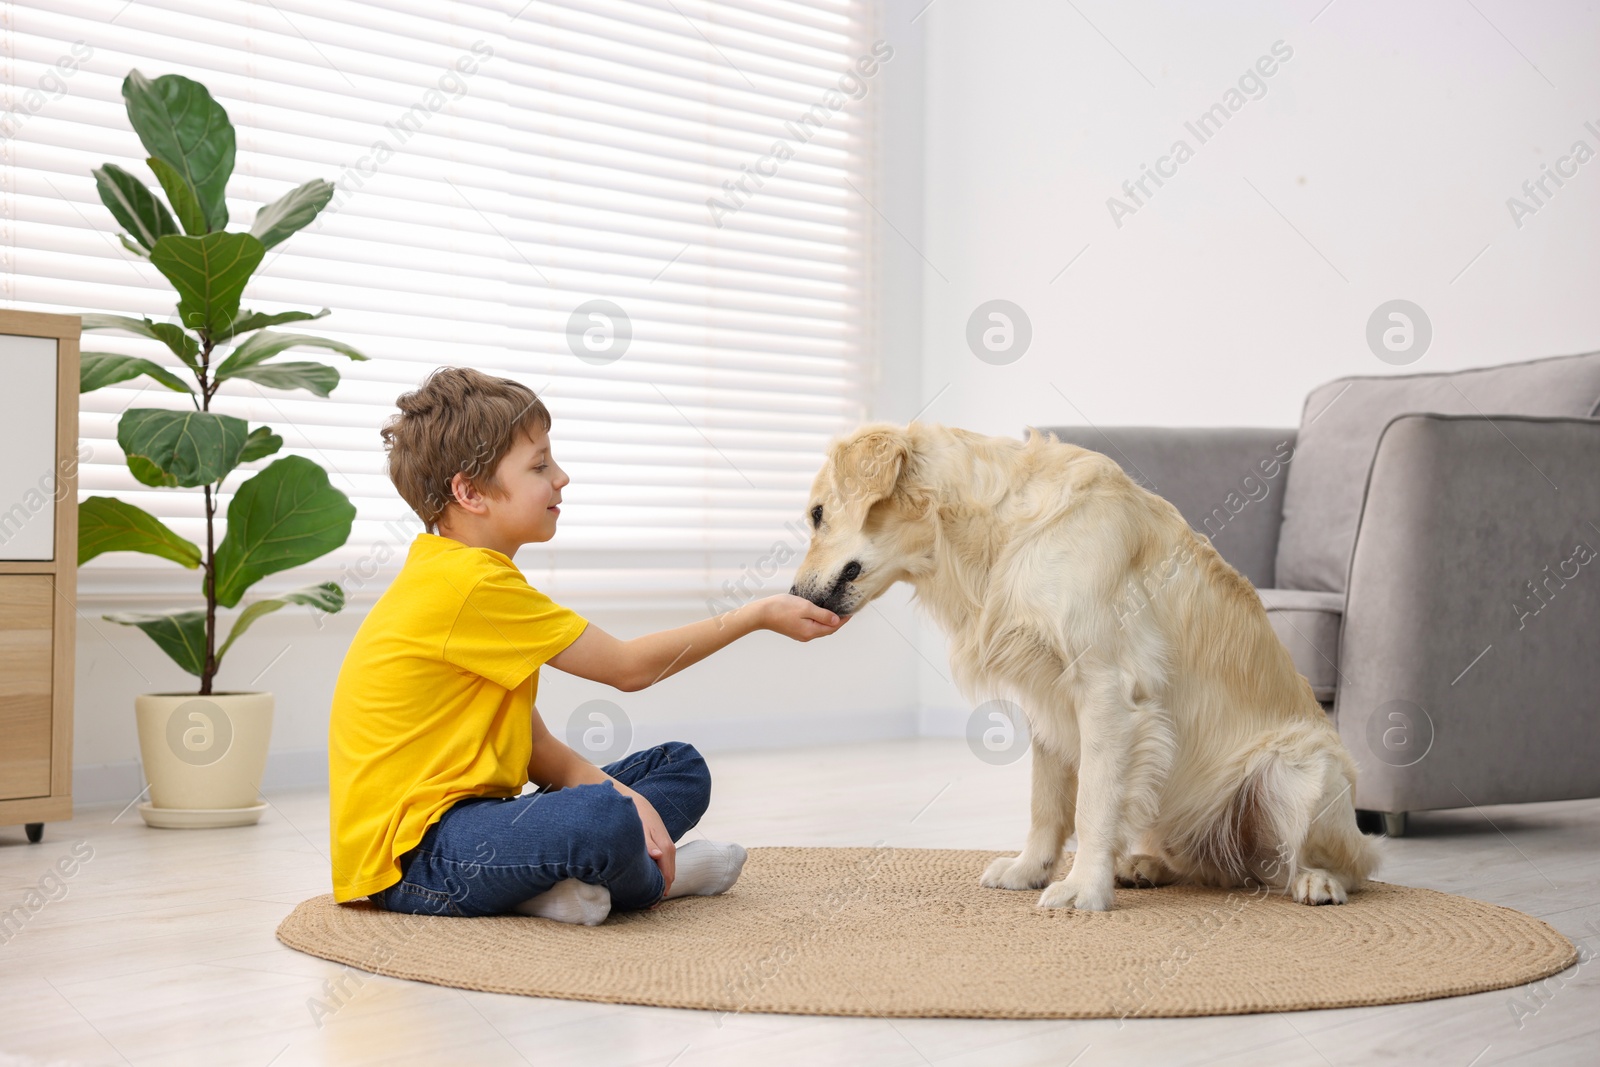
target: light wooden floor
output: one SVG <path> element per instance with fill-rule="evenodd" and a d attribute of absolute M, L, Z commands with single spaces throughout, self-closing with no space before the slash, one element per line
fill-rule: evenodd
<path fill-rule="evenodd" d="M 27 845 L 20 828 L 0 828 L 0 911 L 11 908 L 76 841 L 88 842 L 93 858 L 0 951 L 0 1064 L 273 1065 L 323 1064 L 620 1065 L 899 1065 L 1272 1063 L 1275 1067 L 1383 1062 L 1455 1065 L 1600 1063 L 1600 987 L 1593 962 L 1533 987 L 1397 1007 L 1201 1019 L 1033 1022 L 746 1016 L 718 1021 L 712 1013 L 554 1001 L 460 991 L 366 974 L 341 1008 L 318 1027 L 307 1006 L 343 968 L 287 949 L 272 936 L 276 924 L 299 900 L 328 891 L 326 792 L 305 791 L 268 796 L 273 807 L 256 827 L 207 831 L 154 831 L 121 805 L 82 808 L 73 823 L 49 825 L 42 845 Z M 979 848 L 1020 848 L 1027 824 L 1027 762 L 996 769 L 973 758 L 961 741 L 923 741 L 713 757 L 715 799 L 702 827 L 709 836 L 754 845 L 871 845 Z M 1542 916 L 1590 953 L 1600 950 L 1600 800 L 1434 813 L 1414 818 L 1415 835 L 1392 843 L 1383 879 L 1455 892 Z"/>

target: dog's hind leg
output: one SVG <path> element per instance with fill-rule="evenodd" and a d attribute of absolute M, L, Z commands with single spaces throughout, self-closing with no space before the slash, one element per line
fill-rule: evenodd
<path fill-rule="evenodd" d="M 1245 788 L 1254 790 L 1257 807 L 1272 855 L 1257 857 L 1268 883 L 1286 889 L 1297 901 L 1307 904 L 1343 904 L 1349 890 L 1358 887 L 1379 864 L 1378 843 L 1357 829 L 1352 795 L 1355 778 L 1354 767 L 1331 732 L 1316 726 L 1284 730 L 1252 769 Z"/>
<path fill-rule="evenodd" d="M 1137 853 L 1118 859 L 1116 866 L 1115 884 L 1120 887 L 1131 888 L 1152 888 L 1172 884 L 1180 879 L 1179 873 L 1175 871 L 1162 859 L 1151 854 Z"/>
<path fill-rule="evenodd" d="M 1036 737 L 1031 744 L 1032 761 L 1031 776 L 1031 825 L 1023 852 L 1015 857 L 1001 857 L 994 860 L 979 880 L 984 887 L 1010 889 L 1040 889 L 1051 881 L 1059 864 L 1064 844 L 1073 831 L 1077 788 L 1077 775 L 1072 763 L 1047 750 Z"/>
<path fill-rule="evenodd" d="M 1290 888 L 1295 899 L 1306 904 L 1343 903 L 1346 892 L 1359 887 L 1378 866 L 1381 857 L 1378 839 L 1363 835 L 1357 826 L 1353 801 L 1354 769 L 1341 766 L 1343 762 L 1330 752 L 1326 759 L 1323 790 L 1317 801 L 1315 813 L 1309 821 L 1302 846 L 1303 864 Z"/>

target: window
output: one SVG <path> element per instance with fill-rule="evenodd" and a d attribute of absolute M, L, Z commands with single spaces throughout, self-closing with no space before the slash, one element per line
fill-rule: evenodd
<path fill-rule="evenodd" d="M 317 222 L 272 251 L 245 291 L 245 307 L 266 311 L 330 307 L 333 314 L 299 328 L 353 344 L 373 358 L 362 364 L 331 357 L 344 379 L 329 399 L 237 382 L 225 387 L 215 409 L 275 428 L 290 453 L 315 458 L 359 508 L 347 546 L 314 563 L 266 579 L 258 592 L 337 579 L 357 604 L 374 598 L 396 571 L 419 524 L 385 477 L 378 428 L 398 396 L 441 363 L 467 364 L 530 384 L 554 412 L 554 453 L 571 476 L 557 538 L 520 554 L 531 582 L 554 595 L 628 602 L 732 605 L 726 583 L 785 574 L 805 547 L 807 491 L 828 439 L 864 418 L 872 343 L 872 76 L 893 51 L 873 39 L 870 5 L 861 2 L 522 0 L 277 0 L 265 5 L 184 0 L 29 0 L 8 5 L 4 45 L 13 80 L 5 131 L 5 307 L 69 313 L 102 311 L 174 320 L 174 296 L 151 265 L 123 250 L 89 171 L 107 161 L 129 168 L 155 187 L 119 96 L 125 73 L 180 73 L 205 83 L 239 131 L 229 228 L 248 228 L 257 207 L 312 177 L 334 180 L 339 192 Z M 185 406 L 187 399 L 142 378 L 83 397 L 81 494 L 114 495 L 151 511 L 198 544 L 205 536 L 199 491 L 147 489 L 130 477 L 115 442 L 115 416 L 130 406 Z M 178 599 L 197 587 L 192 574 L 145 555 L 102 555 L 80 572 L 82 596 L 96 603 Z M 168 360 L 155 342 L 96 330 L 83 347 Z"/>

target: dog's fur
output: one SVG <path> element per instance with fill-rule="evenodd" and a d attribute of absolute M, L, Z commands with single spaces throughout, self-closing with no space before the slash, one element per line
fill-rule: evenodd
<path fill-rule="evenodd" d="M 1025 442 L 917 422 L 868 425 L 832 442 L 806 507 L 814 530 L 792 592 L 842 615 L 857 612 L 897 581 L 906 581 L 947 634 L 956 681 L 970 701 L 1013 697 L 1028 713 L 1032 756 L 1032 824 L 1022 854 L 996 860 L 981 876 L 983 886 L 1043 890 L 1040 906 L 1106 910 L 1117 886 L 1148 886 L 1180 881 L 1223 886 L 1262 885 L 1284 890 L 1306 904 L 1340 903 L 1378 864 L 1377 841 L 1358 832 L 1352 803 L 1355 765 L 1269 622 L 1255 589 L 1185 522 L 1173 504 L 1137 485 L 1108 457 L 1031 431 Z M 1076 830 L 1079 845 L 1069 874 L 1052 884 L 1066 839 Z"/>

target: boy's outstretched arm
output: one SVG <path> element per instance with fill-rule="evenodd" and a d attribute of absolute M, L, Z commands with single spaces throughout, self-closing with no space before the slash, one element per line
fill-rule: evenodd
<path fill-rule="evenodd" d="M 802 642 L 836 632 L 848 619 L 787 592 L 763 598 L 708 619 L 628 640 L 620 640 L 591 623 L 567 648 L 546 662 L 564 672 L 604 683 L 626 692 L 639 691 L 718 651 L 739 638 L 760 629 L 769 629 Z"/>

